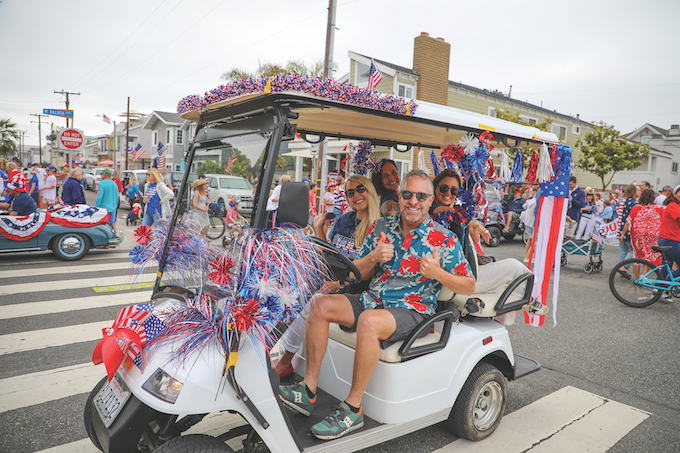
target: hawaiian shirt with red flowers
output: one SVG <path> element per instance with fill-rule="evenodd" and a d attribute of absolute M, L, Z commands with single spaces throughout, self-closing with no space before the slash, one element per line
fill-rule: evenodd
<path fill-rule="evenodd" d="M 385 233 L 388 241 L 394 245 L 394 257 L 386 263 L 377 263 L 375 273 L 368 290 L 361 294 L 362 305 L 368 310 L 382 305 L 386 307 L 401 307 L 415 310 L 421 314 L 430 315 L 434 314 L 437 306 L 437 297 L 442 287 L 439 281 L 424 277 L 420 272 L 420 263 L 423 256 L 431 257 L 436 248 L 440 266 L 448 272 L 464 276 L 472 276 L 472 272 L 454 233 L 435 222 L 427 215 L 422 224 L 405 235 L 401 230 L 400 224 L 401 216 L 396 215 L 375 220 L 356 259 L 364 257 L 376 247 L 381 233 Z"/>

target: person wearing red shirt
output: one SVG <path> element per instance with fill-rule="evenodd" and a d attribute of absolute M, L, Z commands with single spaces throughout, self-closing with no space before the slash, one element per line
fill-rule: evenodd
<path fill-rule="evenodd" d="M 676 185 L 671 193 L 664 202 L 665 209 L 661 219 L 661 225 L 659 233 L 659 240 L 658 242 L 660 246 L 671 246 L 672 248 L 666 253 L 671 261 L 671 267 L 675 262 L 680 267 L 680 185 Z M 674 272 L 674 276 L 680 275 L 680 269 Z"/>

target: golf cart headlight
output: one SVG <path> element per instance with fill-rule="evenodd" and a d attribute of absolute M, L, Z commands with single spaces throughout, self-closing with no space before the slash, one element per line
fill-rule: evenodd
<path fill-rule="evenodd" d="M 184 383 L 177 380 L 160 368 L 158 368 L 150 378 L 143 384 L 142 388 L 151 394 L 160 399 L 171 404 L 175 403 Z"/>

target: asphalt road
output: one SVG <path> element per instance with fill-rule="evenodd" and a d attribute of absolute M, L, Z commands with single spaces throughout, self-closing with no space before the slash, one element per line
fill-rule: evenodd
<path fill-rule="evenodd" d="M 509 330 L 515 353 L 541 361 L 542 370 L 510 384 L 506 417 L 530 406 L 540 399 L 569 386 L 648 412 L 650 416 L 610 447 L 608 452 L 680 452 L 680 329 L 680 301 L 668 302 L 660 301 L 644 309 L 630 308 L 618 302 L 610 293 L 607 281 L 609 273 L 618 258 L 618 250 L 605 247 L 602 273 L 587 274 L 582 270 L 587 258 L 570 255 L 568 264 L 563 268 L 557 310 L 557 324 L 553 326 L 551 311 L 543 327 L 529 327 L 520 316 Z M 90 387 L 79 388 L 63 397 L 48 395 L 34 403 L 29 400 L 35 396 L 25 387 L 26 400 L 11 405 L 4 390 L 9 384 L 30 386 L 33 378 L 88 362 L 97 339 L 65 340 L 65 329 L 74 326 L 95 324 L 113 319 L 121 304 L 55 309 L 59 304 L 95 295 L 91 285 L 81 286 L 80 282 L 105 277 L 129 279 L 125 253 L 132 245 L 131 228 L 124 228 L 125 210 L 121 210 L 119 228 L 126 231 L 126 241 L 119 250 L 95 250 L 84 260 L 73 263 L 61 263 L 49 253 L 0 255 L 0 291 L 13 285 L 15 289 L 0 297 L 0 315 L 11 309 L 43 307 L 44 314 L 31 312 L 0 316 L 0 452 L 30 453 L 51 448 L 69 451 L 71 443 L 87 438 L 82 421 L 82 410 Z M 432 452 L 453 443 L 457 439 L 440 424 L 362 451 L 367 452 Z M 521 241 L 502 241 L 498 247 L 486 251 L 500 258 L 524 256 Z M 115 292 L 116 297 L 130 301 L 151 290 L 142 288 Z M 523 426 L 528 437 L 539 431 L 540 425 Z M 87 191 L 88 200 L 94 201 L 93 194 Z M 102 265 L 111 266 L 108 270 L 99 270 Z M 154 269 L 149 269 L 143 276 L 150 276 Z M 563 409 L 555 406 L 555 415 Z M 41 275 L 31 275 L 39 269 Z"/>

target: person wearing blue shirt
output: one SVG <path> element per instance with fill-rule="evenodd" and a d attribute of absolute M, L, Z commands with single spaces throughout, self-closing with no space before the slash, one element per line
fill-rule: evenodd
<path fill-rule="evenodd" d="M 23 182 L 22 178 L 15 178 L 7 184 L 7 191 L 12 202 L 8 203 L 0 202 L 0 208 L 9 210 L 9 216 L 25 216 L 34 213 L 36 210 L 36 205 L 33 199 L 28 195 L 27 190 Z"/>
<path fill-rule="evenodd" d="M 110 215 L 110 219 L 109 221 L 113 228 L 114 232 L 116 231 L 115 224 L 119 197 L 117 184 L 111 179 L 111 170 L 107 169 L 104 169 L 101 174 L 101 180 L 98 186 L 98 190 L 95 207 L 106 209 Z"/>
<path fill-rule="evenodd" d="M 70 170 L 69 174 L 69 178 L 62 187 L 62 193 L 61 198 L 63 203 L 71 205 L 82 204 L 86 204 L 85 196 L 81 185 L 82 175 L 82 169 L 77 167 Z"/>
<path fill-rule="evenodd" d="M 585 206 L 586 196 L 585 191 L 578 186 L 577 182 L 577 178 L 571 175 L 569 184 L 570 190 L 569 203 L 569 207 L 567 211 L 567 216 L 571 219 L 578 224 L 581 214 L 581 208 Z"/>
<path fill-rule="evenodd" d="M 437 297 L 443 285 L 459 294 L 472 294 L 475 289 L 475 280 L 454 233 L 435 223 L 429 216 L 428 211 L 434 199 L 432 182 L 423 170 L 413 170 L 407 174 L 400 186 L 400 214 L 378 219 L 370 230 L 354 263 L 365 279 L 372 278 L 368 291 L 358 294 L 314 295 L 306 330 L 306 373 L 303 381 L 292 386 L 279 386 L 279 395 L 284 404 L 305 415 L 310 415 L 316 401 L 318 376 L 328 343 L 329 323 L 336 322 L 345 328 L 356 329 L 358 335 L 351 388 L 348 396 L 327 418 L 313 426 L 311 432 L 320 439 L 334 439 L 362 427 L 364 422 L 361 400 L 378 360 L 381 343 L 398 341 L 407 337 L 425 315 L 433 314 L 437 306 Z"/>

